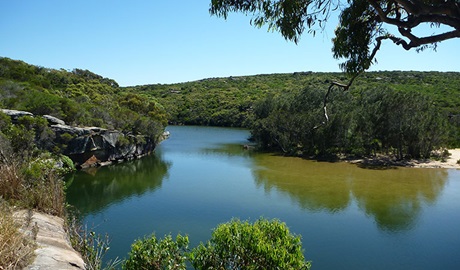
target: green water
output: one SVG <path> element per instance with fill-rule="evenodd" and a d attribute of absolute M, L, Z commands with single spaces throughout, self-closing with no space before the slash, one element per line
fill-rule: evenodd
<path fill-rule="evenodd" d="M 219 224 L 235 217 L 254 220 L 260 217 L 277 218 L 287 223 L 292 232 L 301 235 L 306 258 L 312 261 L 313 269 L 460 269 L 460 170 L 395 168 L 383 169 L 361 168 L 353 164 L 309 161 L 244 150 L 242 146 L 249 135 L 248 130 L 204 127 L 172 127 L 167 128 L 173 135 L 158 148 L 156 154 L 146 158 L 86 172 L 79 172 L 69 177 L 68 202 L 80 210 L 88 226 L 103 234 L 108 233 L 112 240 L 107 259 L 126 256 L 133 241 L 154 232 L 158 236 L 181 233 L 189 235 L 192 247 L 210 238 L 211 230 Z"/>

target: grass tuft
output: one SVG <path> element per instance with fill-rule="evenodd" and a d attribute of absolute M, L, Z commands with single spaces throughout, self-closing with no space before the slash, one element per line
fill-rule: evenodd
<path fill-rule="evenodd" d="M 35 246 L 32 241 L 19 231 L 19 225 L 14 220 L 11 209 L 7 204 L 7 203 L 0 198 L 0 269 L 21 269 L 29 264 L 33 256 Z"/>

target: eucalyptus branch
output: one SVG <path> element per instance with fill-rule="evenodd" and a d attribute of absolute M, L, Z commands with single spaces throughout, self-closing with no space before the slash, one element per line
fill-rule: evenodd
<path fill-rule="evenodd" d="M 401 6 L 395 10 L 396 14 L 400 14 L 399 10 L 403 10 L 408 14 L 412 14 L 405 20 L 401 20 L 400 16 L 392 17 L 387 16 L 392 13 L 388 5 L 385 11 L 378 0 L 368 0 L 369 3 L 374 9 L 381 21 L 389 24 L 408 29 L 416 27 L 422 23 L 428 23 L 432 22 L 444 24 L 452 27 L 459 31 L 460 31 L 460 20 L 457 15 L 460 15 L 460 7 L 451 4 L 451 8 L 444 6 L 440 7 L 423 5 L 422 8 L 412 4 L 408 1 L 402 0 L 395 0 Z M 445 16 L 450 15 L 452 16 Z"/>
<path fill-rule="evenodd" d="M 321 123 L 321 124 L 314 127 L 313 129 L 316 129 L 328 123 L 329 119 L 329 117 L 327 111 L 327 106 L 328 98 L 330 94 L 334 87 L 334 86 L 340 88 L 344 91 L 348 91 L 351 86 L 356 78 L 362 73 L 365 71 L 363 70 L 359 72 L 353 75 L 353 76 L 347 84 L 345 84 L 334 81 L 329 85 L 328 90 L 323 100 L 323 106 L 324 116 L 326 120 L 326 121 Z M 367 61 L 372 62 L 374 59 L 378 50 L 379 50 L 381 46 L 382 40 L 387 39 L 391 39 L 391 36 L 380 36 L 376 38 L 376 45 L 373 49 Z"/>
<path fill-rule="evenodd" d="M 410 43 L 404 42 L 399 41 L 399 43 L 403 45 L 403 46 L 406 50 L 423 45 L 437 43 L 435 42 L 439 42 L 453 38 L 457 38 L 460 37 L 460 31 L 455 30 L 436 35 L 421 38 L 416 36 L 412 34 L 410 29 L 398 28 L 398 30 L 401 34 L 403 36 L 407 38 L 411 41 Z M 399 45 L 399 44 L 395 42 L 395 43 Z"/>
<path fill-rule="evenodd" d="M 336 87 L 340 88 L 344 91 L 348 90 L 352 84 L 355 78 L 361 74 L 361 72 L 359 72 L 354 75 L 347 84 L 340 83 L 335 81 L 331 82 L 328 88 L 328 90 L 323 100 L 323 106 L 324 116 L 326 120 L 322 122 L 320 124 L 313 127 L 313 130 L 317 129 L 322 126 L 327 124 L 329 121 L 329 117 L 327 111 L 327 106 L 328 98 L 334 87 Z"/>

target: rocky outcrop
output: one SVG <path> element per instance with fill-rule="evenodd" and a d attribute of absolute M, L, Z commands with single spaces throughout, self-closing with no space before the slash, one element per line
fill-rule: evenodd
<path fill-rule="evenodd" d="M 116 130 L 110 130 L 98 127 L 76 127 L 68 125 L 62 120 L 49 115 L 39 116 L 44 117 L 48 122 L 50 128 L 54 131 L 55 135 L 54 144 L 62 146 L 64 154 L 70 157 L 74 162 L 76 166 L 82 168 L 94 166 L 105 165 L 141 157 L 151 153 L 155 147 L 155 141 L 146 136 L 140 135 L 125 134 Z M 22 116 L 35 116 L 29 112 L 2 109 L 1 111 L 11 117 L 13 123 L 17 123 L 18 118 Z"/>
<path fill-rule="evenodd" d="M 56 124 L 65 125 L 65 122 L 62 120 L 58 118 L 48 115 L 43 115 L 43 119 L 44 118 L 51 124 Z"/>
<path fill-rule="evenodd" d="M 18 118 L 24 116 L 33 116 L 33 114 L 29 112 L 24 111 L 12 110 L 4 109 L 0 109 L 0 111 L 11 117 L 11 119 L 13 123 L 17 123 Z"/>
<path fill-rule="evenodd" d="M 109 130 L 97 127 L 90 127 L 80 128 L 57 124 L 58 125 L 50 125 L 57 135 L 57 137 L 62 137 L 63 134 L 68 134 L 73 137 L 68 143 L 66 148 L 64 154 L 70 157 L 78 166 L 85 167 L 103 165 L 141 157 L 150 153 L 155 149 L 155 142 L 150 138 L 146 136 L 138 135 L 137 136 L 124 134 L 116 130 Z"/>
<path fill-rule="evenodd" d="M 32 263 L 23 269 L 30 270 L 50 270 L 59 269 L 70 270 L 85 269 L 85 264 L 80 254 L 71 247 L 68 235 L 64 228 L 64 220 L 58 217 L 27 210 L 23 210 L 13 213 L 16 220 L 24 225 L 20 230 L 34 240 L 37 246 L 35 253 L 35 257 Z"/>

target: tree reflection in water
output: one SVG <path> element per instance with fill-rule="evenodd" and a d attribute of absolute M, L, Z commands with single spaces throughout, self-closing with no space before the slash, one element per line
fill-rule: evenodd
<path fill-rule="evenodd" d="M 135 196 L 139 196 L 147 192 L 152 192 L 160 188 L 164 179 L 167 175 L 171 164 L 164 161 L 158 154 L 145 157 L 141 160 L 135 160 L 115 165 L 98 168 L 94 168 L 88 171 L 79 171 L 73 174 L 67 176 L 66 181 L 68 185 L 67 192 L 67 201 L 70 205 L 75 206 L 83 217 L 89 214 L 93 214 L 101 211 L 111 205 Z M 79 181 L 72 181 L 75 177 Z"/>
<path fill-rule="evenodd" d="M 354 199 L 357 203 L 359 208 L 374 219 L 379 229 L 392 233 L 407 230 L 415 226 L 423 204 L 430 204 L 436 201 L 446 183 L 448 174 L 446 170 L 428 169 L 399 168 L 388 170 L 375 170 L 363 169 L 351 164 L 308 161 L 298 158 L 283 157 L 269 154 L 254 155 L 255 165 L 253 171 L 254 178 L 257 186 L 262 187 L 268 192 L 274 190 L 286 194 L 303 209 L 314 212 L 325 211 L 333 213 L 345 210 Z"/>

